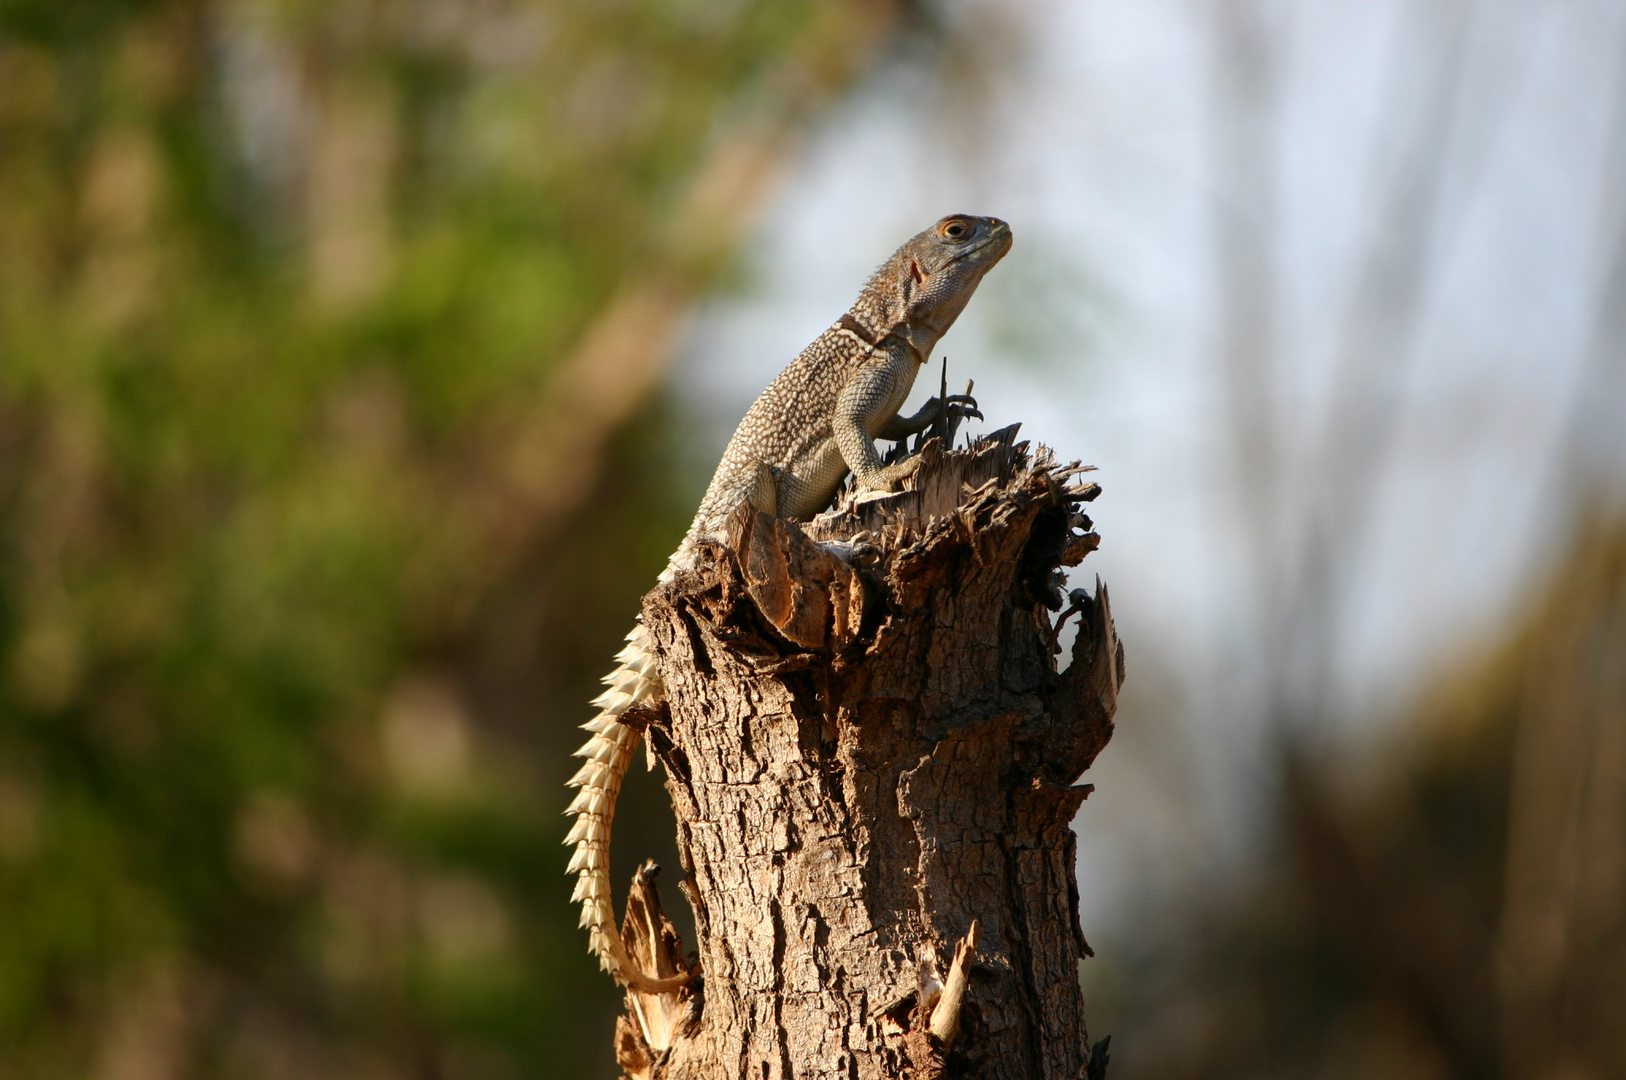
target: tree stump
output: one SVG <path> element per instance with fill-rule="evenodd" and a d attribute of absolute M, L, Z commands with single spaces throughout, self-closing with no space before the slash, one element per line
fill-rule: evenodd
<path fill-rule="evenodd" d="M 1109 739 L 1123 663 L 1104 588 L 1063 596 L 1061 567 L 1077 565 L 1100 542 L 1081 506 L 1100 491 L 1041 447 L 1032 455 L 1011 428 L 954 453 L 928 441 L 912 490 L 876 497 L 846 492 L 833 510 L 802 526 L 742 506 L 727 543 L 703 551 L 699 569 L 646 596 L 642 614 L 657 647 L 668 703 L 640 716 L 675 807 L 684 892 L 695 912 L 699 976 L 677 995 L 630 994 L 618 1032 L 618 1058 L 632 1080 L 838 1077 L 851 1080 L 961 1076 L 1008 1080 L 1067 1080 L 1104 1073 L 1105 1054 L 1090 1057 L 1077 965 L 1090 951 L 1076 918 L 1075 840 L 1069 824 L 1091 787 L 1074 783 Z M 623 938 L 649 971 L 670 972 L 691 966 L 663 913 L 647 866 L 635 880 Z M 1070 662 L 1058 672 L 1060 622 L 1078 615 Z"/>

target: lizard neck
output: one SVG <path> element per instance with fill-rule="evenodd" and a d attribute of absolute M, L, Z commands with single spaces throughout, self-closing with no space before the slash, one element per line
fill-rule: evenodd
<path fill-rule="evenodd" d="M 920 317 L 911 318 L 907 316 L 889 319 L 882 315 L 878 317 L 877 304 L 866 302 L 872 298 L 861 297 L 859 302 L 836 323 L 837 327 L 855 334 L 871 346 L 878 346 L 889 338 L 904 342 L 917 364 L 924 365 L 946 328 L 940 328 Z"/>
<path fill-rule="evenodd" d="M 942 334 L 938 329 L 923 321 L 912 320 L 906 323 L 895 332 L 897 337 L 906 343 L 915 362 L 923 367 L 930 358 L 931 354 Z"/>

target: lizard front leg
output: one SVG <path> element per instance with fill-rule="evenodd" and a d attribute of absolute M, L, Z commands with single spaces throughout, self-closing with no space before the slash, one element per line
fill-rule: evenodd
<path fill-rule="evenodd" d="M 840 390 L 831 420 L 832 438 L 845 464 L 863 488 L 886 491 L 895 490 L 901 480 L 918 470 L 920 463 L 916 456 L 884 466 L 873 441 L 872 432 L 885 434 L 897 422 L 896 403 L 906 396 L 915 371 L 914 360 L 899 349 L 879 353 L 874 361 L 864 364 Z M 916 418 L 901 421 L 906 425 Z"/>

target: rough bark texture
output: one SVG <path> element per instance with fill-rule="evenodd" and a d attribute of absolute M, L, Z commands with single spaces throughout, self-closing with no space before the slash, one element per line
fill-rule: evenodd
<path fill-rule="evenodd" d="M 1079 507 L 1099 491 L 1094 484 L 1067 484 L 1079 471 L 1014 441 L 1014 427 L 953 454 L 929 442 L 912 491 L 861 501 L 847 494 L 835 509 L 803 527 L 742 507 L 728 545 L 709 548 L 698 571 L 648 595 L 643 612 L 659 653 L 668 706 L 643 717 L 675 807 L 686 894 L 695 911 L 700 977 L 679 995 L 632 995 L 617 1038 L 621 1062 L 633 1078 L 878 1078 L 956 1076 L 1032 1080 L 1100 1075 L 1104 1054 L 1091 1067 L 1077 965 L 1090 952 L 1076 919 L 1075 840 L 1069 824 L 1090 788 L 1074 784 L 1109 738 L 1123 664 L 1104 590 L 1062 596 L 1060 566 L 1077 564 L 1099 541 Z M 639 873 L 623 937 L 664 971 L 685 965 L 646 872 Z M 1058 673 L 1053 612 L 1065 608 L 1080 624 L 1067 669 Z M 946 1017 L 938 1000 L 944 980 L 964 984 L 958 1016 Z M 959 944 L 965 978 L 948 977 Z M 955 1032 L 947 1046 L 931 1029 Z"/>

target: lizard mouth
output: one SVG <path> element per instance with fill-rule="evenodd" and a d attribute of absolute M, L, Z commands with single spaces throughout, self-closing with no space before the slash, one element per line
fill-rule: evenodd
<path fill-rule="evenodd" d="M 961 252 L 955 257 L 955 261 L 962 261 L 982 252 L 991 245 L 998 245 L 1001 249 L 996 257 L 1002 257 L 1012 245 L 1012 233 L 1008 225 L 1000 220 L 986 236 Z"/>

